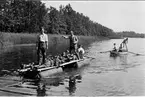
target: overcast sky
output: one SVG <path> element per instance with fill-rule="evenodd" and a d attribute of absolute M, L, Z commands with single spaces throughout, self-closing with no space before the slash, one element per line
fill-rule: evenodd
<path fill-rule="evenodd" d="M 52 6 L 58 9 L 60 5 L 66 5 L 70 3 L 73 9 L 78 12 L 82 13 L 87 16 L 92 20 L 110 28 L 117 32 L 120 31 L 134 31 L 138 33 L 145 33 L 145 1 L 48 1 L 44 0 L 46 1 L 41 1 L 48 7 Z"/>

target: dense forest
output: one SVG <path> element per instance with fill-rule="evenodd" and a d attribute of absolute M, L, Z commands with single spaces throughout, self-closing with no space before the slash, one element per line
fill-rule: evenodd
<path fill-rule="evenodd" d="M 110 36 L 115 34 L 112 29 L 110 29 L 102 25 L 97 23 L 90 20 L 89 17 L 85 16 L 81 13 L 79 13 L 72 9 L 71 5 L 69 4 L 65 6 L 61 5 L 60 6 L 58 11 L 55 7 L 46 8 L 45 4 L 43 3 L 39 0 L 6 0 L 5 2 L 1 3 L 0 8 L 0 18 L 1 16 L 0 23 L 1 27 L 0 31 L 5 32 L 30 33 L 35 33 L 39 32 L 41 26 L 44 26 L 47 32 L 47 33 L 54 34 L 69 34 L 67 33 L 71 30 L 73 30 L 75 34 L 80 35 L 89 35 L 106 36 Z"/>
<path fill-rule="evenodd" d="M 113 37 L 117 37 L 121 34 L 116 34 L 113 30 L 98 23 L 90 20 L 89 17 L 86 16 L 81 13 L 74 11 L 70 4 L 66 5 L 67 6 L 60 5 L 59 9 L 57 10 L 56 8 L 52 7 L 46 8 L 45 4 L 40 1 L 42 0 L 1 0 L 0 3 L 0 31 L 3 32 L 22 33 L 37 33 L 40 31 L 40 27 L 44 26 L 46 30 L 46 33 L 53 34 L 67 34 L 71 31 L 70 30 L 74 31 L 75 34 L 80 35 L 85 35 L 90 36 L 94 35 L 96 36 Z"/>

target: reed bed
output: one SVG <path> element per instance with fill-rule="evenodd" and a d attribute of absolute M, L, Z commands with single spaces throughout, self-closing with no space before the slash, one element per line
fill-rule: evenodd
<path fill-rule="evenodd" d="M 0 48 L 5 47 L 13 46 L 18 45 L 25 45 L 36 44 L 37 39 L 37 35 L 39 34 L 20 33 L 5 33 L 1 32 L 0 35 L 0 39 L 1 43 L 0 44 Z M 69 40 L 67 39 L 65 39 L 61 36 L 63 35 L 58 35 L 58 34 L 56 35 L 52 34 L 48 34 L 49 43 L 50 44 L 48 45 L 53 47 L 53 45 L 56 46 L 54 45 L 59 45 L 59 44 L 63 46 L 65 46 L 69 44 Z M 102 39 L 102 37 L 86 36 L 78 36 L 79 42 L 79 44 L 88 44 L 94 41 L 97 41 Z"/>

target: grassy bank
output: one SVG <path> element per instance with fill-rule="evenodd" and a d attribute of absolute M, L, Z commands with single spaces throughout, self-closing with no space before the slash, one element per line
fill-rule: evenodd
<path fill-rule="evenodd" d="M 35 44 L 37 39 L 37 35 L 39 34 L 35 34 L 21 33 L 1 33 L 0 38 L 1 44 L 0 42 L 0 47 L 5 47 L 17 45 L 26 45 Z M 55 35 L 50 34 L 48 35 L 49 41 L 49 45 L 62 44 L 62 43 L 64 44 L 68 44 L 69 42 L 69 40 L 62 38 L 62 35 Z M 79 40 L 79 43 L 82 44 L 87 44 L 91 42 L 92 41 L 96 41 L 104 39 L 107 39 L 102 37 L 86 36 L 78 36 Z"/>

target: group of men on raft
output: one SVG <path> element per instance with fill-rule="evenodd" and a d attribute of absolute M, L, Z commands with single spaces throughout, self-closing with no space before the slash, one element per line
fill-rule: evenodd
<path fill-rule="evenodd" d="M 115 42 L 114 44 L 113 51 L 119 52 L 123 52 L 123 48 L 126 47 L 126 51 L 128 51 L 127 45 L 128 41 L 128 37 L 127 39 L 126 37 L 120 45 L 118 50 L 117 51 L 116 44 Z"/>
<path fill-rule="evenodd" d="M 49 56 L 49 60 L 48 61 L 50 62 L 50 66 L 57 66 L 58 64 L 68 62 L 72 60 L 77 60 L 82 59 L 85 52 L 82 46 L 83 45 L 78 45 L 78 40 L 77 36 L 75 36 L 73 31 L 70 31 L 70 36 L 62 36 L 63 38 L 68 39 L 69 39 L 70 43 L 69 50 L 68 50 L 64 52 L 60 55 L 53 57 L 54 56 Z M 45 31 L 44 27 L 41 27 L 41 33 L 38 35 L 36 47 L 37 49 L 37 61 L 39 65 L 47 63 L 46 62 L 46 51 L 48 48 L 48 38 L 47 34 L 44 33 Z M 40 62 L 40 53 L 42 56 L 42 62 Z"/>

